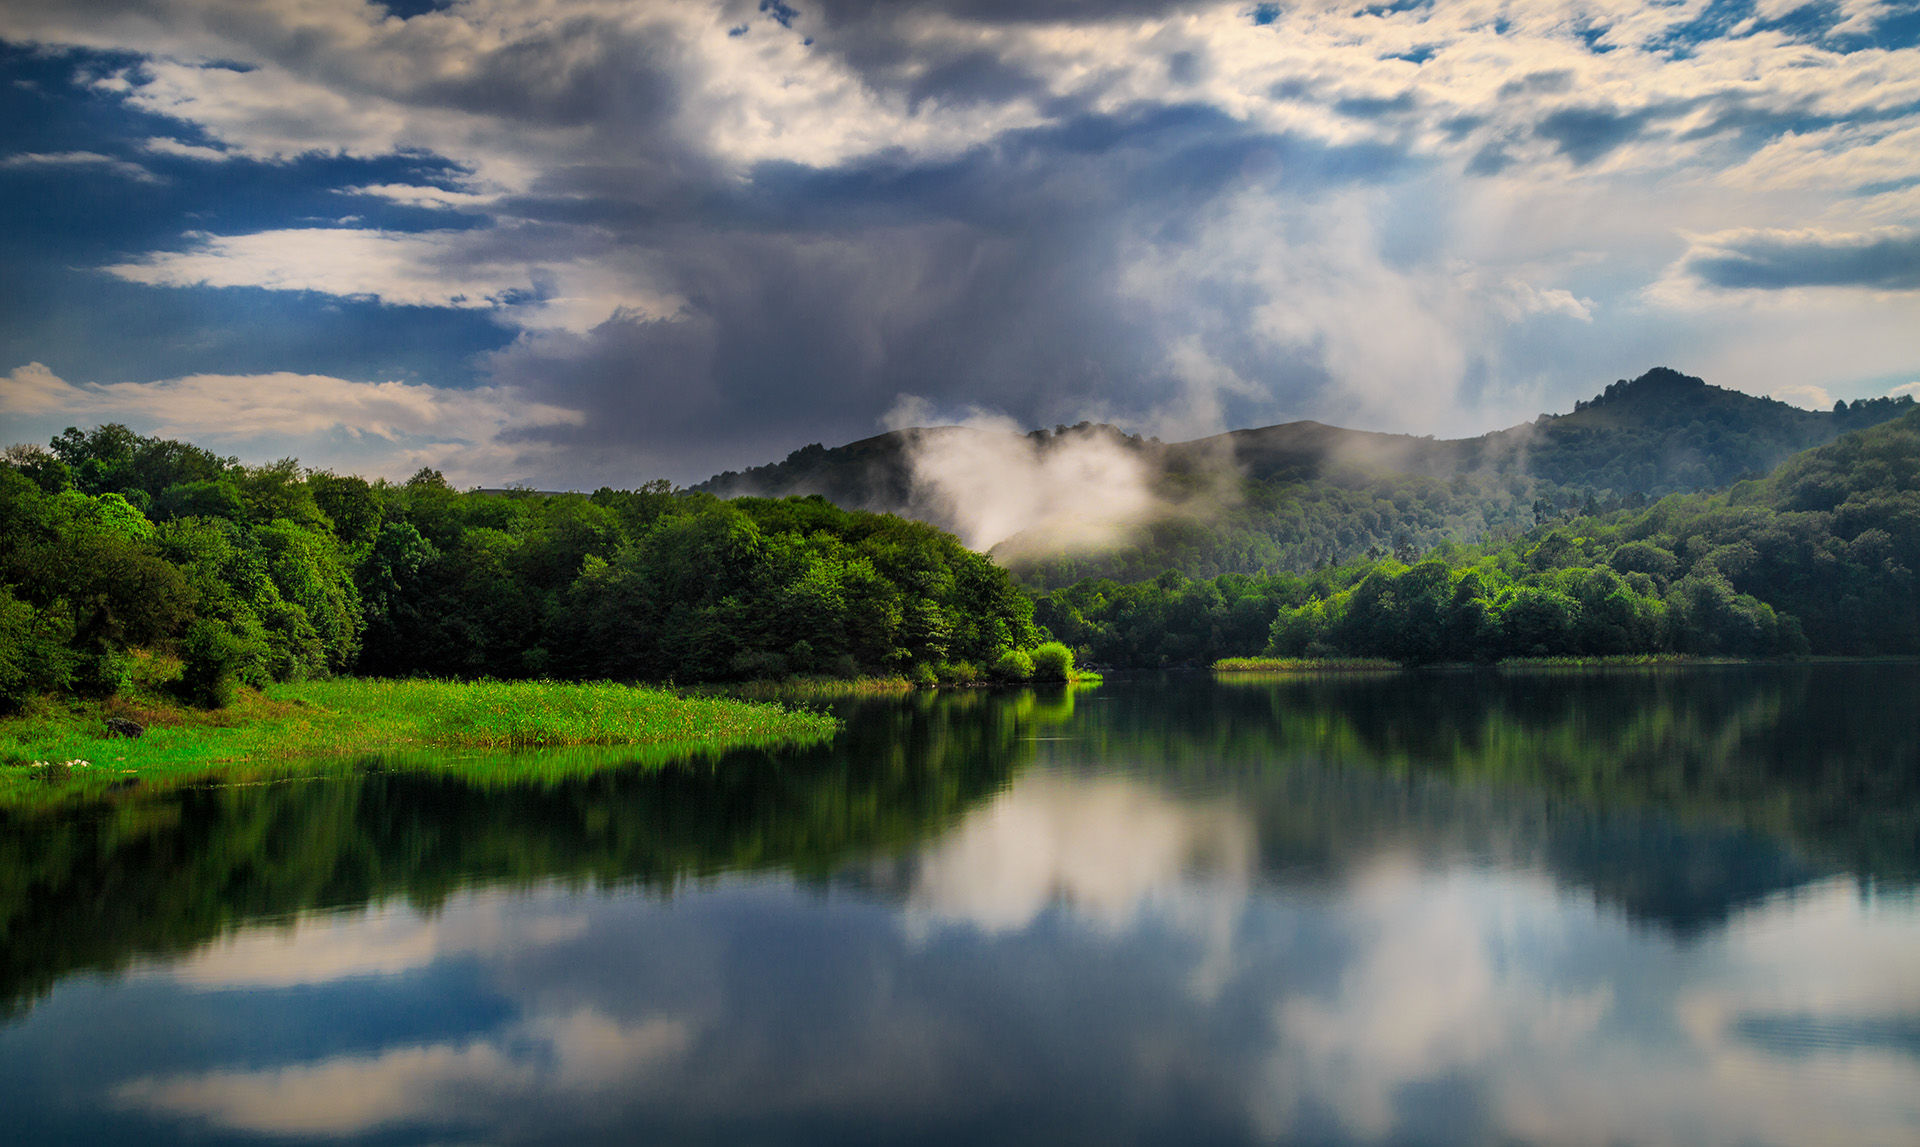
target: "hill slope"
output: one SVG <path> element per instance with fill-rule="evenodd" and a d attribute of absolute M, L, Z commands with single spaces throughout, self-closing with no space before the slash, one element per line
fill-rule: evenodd
<path fill-rule="evenodd" d="M 1472 438 L 1446 440 L 1352 430 L 1306 421 L 1242 430 L 1171 445 L 1091 423 L 1032 432 L 1024 440 L 964 426 L 895 431 L 833 449 L 811 445 L 779 463 L 717 476 L 697 488 L 724 496 L 818 494 L 846 507 L 902 514 L 965 532 L 964 506 L 993 495 L 956 486 L 951 470 L 930 482 L 925 459 L 933 454 L 1026 452 L 1042 473 L 1050 461 L 1095 448 L 1134 464 L 1154 507 L 1130 520 L 1120 545 L 1063 545 L 1057 515 L 1035 517 L 1026 529 L 969 541 L 989 546 L 1027 582 L 1050 586 L 1089 576 L 1147 577 L 1169 567 L 1200 578 L 1222 572 L 1313 568 L 1378 550 L 1406 555 L 1446 541 L 1469 541 L 1518 531 L 1561 509 L 1632 505 L 1670 493 L 1718 488 L 1770 470 L 1793 454 L 1913 409 L 1912 399 L 1876 399 L 1817 412 L 1715 386 L 1665 367 L 1619 382 L 1573 411 Z"/>
<path fill-rule="evenodd" d="M 1500 545 L 1443 547 L 1412 563 L 1385 557 L 1315 571 L 1191 580 L 1167 573 L 1125 585 L 1093 579 L 1038 595 L 1035 619 L 1094 664 L 1129 667 L 1195 666 L 1244 655 L 1381 657 L 1406 662 L 1487 661 L 1510 656 L 1727 655 L 1731 656 L 1920 654 L 1920 411 L 1909 405 L 1904 415 L 1794 456 L 1764 479 L 1741 482 L 1722 492 L 1670 496 L 1645 507 L 1594 514 L 1556 514 Z"/>

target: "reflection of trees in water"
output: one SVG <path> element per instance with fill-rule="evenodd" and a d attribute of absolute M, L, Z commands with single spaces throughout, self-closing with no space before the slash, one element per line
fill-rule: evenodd
<path fill-rule="evenodd" d="M 813 879 L 928 841 L 1000 789 L 1033 754 L 1035 735 L 1070 734 L 1040 754 L 1057 765 L 1133 770 L 1179 790 L 1184 777 L 1244 805 L 1257 826 L 1258 868 L 1291 881 L 1340 880 L 1391 848 L 1435 859 L 1538 866 L 1639 918 L 1685 934 L 1720 925 L 1741 906 L 1835 868 L 1882 882 L 1920 877 L 1920 730 L 1910 715 L 1920 667 L 1876 665 L 1568 674 L 1449 673 L 1294 679 L 1221 687 L 1204 678 L 1119 681 L 1092 693 L 980 693 L 843 702 L 848 729 L 829 747 L 772 754 L 743 751 L 678 767 L 615 768 L 556 780 L 360 768 L 326 780 L 234 787 L 132 790 L 54 811 L 0 813 L 0 1007 L 31 999 L 74 970 L 122 968 L 135 958 L 186 952 L 249 920 L 397 898 L 430 910 L 462 886 L 566 881 L 673 891 L 681 882 L 732 870 L 782 870 Z M 884 874 L 870 877 L 883 895 L 901 892 Z"/>
<path fill-rule="evenodd" d="M 1862 878 L 1901 883 L 1920 878 L 1920 727 L 1910 708 L 1920 689 L 1920 666 L 1879 664 L 1600 672 L 1466 672 L 1271 679 L 1219 687 L 1203 679 L 1156 680 L 1153 704 L 1131 704 L 1122 692 L 1142 686 L 1116 682 L 1087 739 L 1096 759 L 1162 761 L 1173 776 L 1234 779 L 1260 807 L 1263 866 L 1307 879 L 1336 877 L 1387 844 L 1457 856 L 1480 852 L 1488 863 L 1537 863 L 1638 917 L 1684 932 L 1716 926 L 1738 907 L 1837 867 Z"/>
<path fill-rule="evenodd" d="M 453 891 L 478 884 L 526 885 L 555 880 L 672 891 L 683 881 L 730 871 L 780 870 L 819 877 L 859 857 L 903 849 L 939 831 L 1005 783 L 1031 749 L 1022 730 L 1062 703 L 1029 697 L 1021 704 L 927 700 L 847 705 L 848 729 L 830 746 L 804 750 L 731 752 L 679 766 L 614 768 L 560 780 L 518 783 L 476 780 L 452 771 L 381 771 L 376 762 L 323 779 L 237 786 L 132 790 L 54 811 L 0 813 L 0 1008 L 17 1008 L 75 970 L 120 970 L 136 959 L 184 953 L 248 921 L 395 898 L 432 911 Z"/>
<path fill-rule="evenodd" d="M 1435 778 L 1393 777 L 1362 768 L 1308 764 L 1257 780 L 1262 869 L 1284 874 L 1289 881 L 1338 882 L 1387 853 L 1399 853 L 1436 867 L 1464 863 L 1494 868 L 1537 868 L 1565 886 L 1582 889 L 1631 918 L 1685 936 L 1721 927 L 1739 910 L 1819 877 L 1824 872 L 1778 837 L 1715 823 L 1685 823 L 1644 808 L 1613 808 L 1557 799 L 1534 791 L 1455 783 Z"/>

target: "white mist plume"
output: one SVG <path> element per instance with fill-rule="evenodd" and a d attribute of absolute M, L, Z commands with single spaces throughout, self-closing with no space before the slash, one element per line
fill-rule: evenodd
<path fill-rule="evenodd" d="M 1131 529 L 1171 509 L 1153 490 L 1154 460 L 1138 446 L 1103 428 L 1078 429 L 1062 434 L 1028 436 L 1009 418 L 972 407 L 960 419 L 939 418 L 925 399 L 903 394 L 883 421 L 891 430 L 937 425 L 914 434 L 907 451 L 915 502 L 930 519 L 946 523 L 968 547 L 983 551 L 1006 544 L 1001 553 L 1083 551 L 1123 544 Z"/>

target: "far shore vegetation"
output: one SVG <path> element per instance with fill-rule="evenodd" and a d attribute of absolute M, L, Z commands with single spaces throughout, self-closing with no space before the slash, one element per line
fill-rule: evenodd
<path fill-rule="evenodd" d="M 1715 493 L 1674 495 L 1642 507 L 1598 510 L 1591 499 L 1567 508 L 1542 503 L 1533 529 L 1505 543 L 1445 544 L 1423 553 L 1412 547 L 1311 570 L 1233 573 L 1198 580 L 1173 569 L 1142 583 L 1089 580 L 1039 595 L 1034 619 L 1093 664 L 1145 668 L 1206 665 L 1249 656 L 1325 664 L 1359 658 L 1409 665 L 1644 658 L 1879 657 L 1920 653 L 1920 409 L 1792 457 L 1770 474 Z"/>
<path fill-rule="evenodd" d="M 1504 669 L 1617 668 L 1628 667 L 1725 665 L 1744 664 L 1752 659 L 1701 656 L 1667 653 L 1579 656 L 1515 657 L 1493 662 L 1493 667 Z M 1264 674 L 1395 671 L 1409 666 L 1388 658 L 1334 657 L 1262 657 L 1222 658 L 1210 667 L 1216 672 L 1230 674 L 1247 673 Z M 1476 662 L 1434 662 L 1421 668 L 1476 668 Z"/>
<path fill-rule="evenodd" d="M 1046 642 L 1030 651 L 1012 651 L 985 669 L 965 663 L 947 664 L 908 676 L 902 675 L 843 677 L 804 675 L 687 687 L 684 692 L 782 700 L 822 700 L 846 697 L 898 695 L 924 689 L 1062 684 L 1092 685 L 1103 680 L 1099 673 L 1077 667 L 1071 650 L 1059 642 Z"/>
<path fill-rule="evenodd" d="M 1334 658 L 1264 657 L 1223 658 L 1212 665 L 1214 671 L 1224 673 L 1313 673 L 1394 671 L 1401 667 L 1399 663 L 1388 659 L 1374 658 Z"/>
<path fill-rule="evenodd" d="M 904 678 L 916 686 L 1071 679 L 1073 653 L 1033 624 L 1033 602 L 1000 566 L 926 523 L 839 508 L 819 498 L 724 500 L 656 484 L 589 495 L 456 491 L 430 469 L 399 485 L 303 469 L 292 460 L 252 467 L 192 445 L 109 425 L 61 434 L 46 447 L 11 447 L 0 461 L 0 712 L 41 696 L 107 700 L 133 691 L 138 675 L 190 705 L 221 709 L 244 687 L 341 677 L 733 683 L 759 680 Z"/>
<path fill-rule="evenodd" d="M 40 715 L 149 697 L 212 715 L 247 697 L 262 739 L 302 753 L 317 731 L 264 705 L 352 708 L 359 678 L 412 681 L 418 698 L 399 710 L 447 708 L 404 736 L 474 737 L 459 744 L 539 744 L 544 720 L 575 744 L 654 736 L 584 724 L 559 682 L 627 681 L 803 699 L 926 688 L 1088 680 L 1080 664 L 1127 670 L 1206 666 L 1313 671 L 1392 664 L 1615 663 L 1622 659 L 1920 655 L 1920 413 L 1912 409 L 1719 491 L 1624 503 L 1602 490 L 1571 505 L 1538 498 L 1526 533 L 1422 549 L 1412 541 L 1344 563 L 1193 578 L 1177 567 L 1131 585 L 1098 578 L 1049 591 L 1019 584 L 1008 571 L 929 524 L 835 506 L 819 497 L 723 499 L 658 483 L 588 494 L 455 490 L 431 469 L 399 484 L 304 469 L 291 459 L 259 467 L 111 424 L 0 455 L 0 714 Z M 508 682 L 549 708 L 528 724 L 480 721 L 473 699 L 505 685 L 451 686 L 451 681 Z M 213 716 L 175 727 L 228 728 Z M 695 721 L 675 735 L 705 736 Z"/>

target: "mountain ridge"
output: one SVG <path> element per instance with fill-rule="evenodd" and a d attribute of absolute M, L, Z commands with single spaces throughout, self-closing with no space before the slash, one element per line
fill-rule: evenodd
<path fill-rule="evenodd" d="M 991 451 L 1024 450 L 1041 466 L 1072 451 L 1098 448 L 1139 466 L 1160 507 L 1131 521 L 1126 542 L 1102 547 L 1056 544 L 1058 515 L 983 543 L 1026 579 L 1048 585 L 1085 576 L 1155 576 L 1154 561 L 1192 576 L 1275 568 L 1304 569 L 1357 556 L 1371 549 L 1426 548 L 1443 541 L 1467 541 L 1529 526 L 1542 513 L 1570 505 L 1617 504 L 1727 486 L 1772 470 L 1789 456 L 1913 409 L 1911 397 L 1864 400 L 1819 412 L 1713 385 L 1668 367 L 1656 367 L 1631 380 L 1620 379 L 1572 410 L 1471 437 L 1448 439 L 1342 428 L 1310 419 L 1237 430 L 1172 444 L 1091 422 L 1016 435 L 964 426 L 905 428 L 832 448 L 810 444 L 778 463 L 718 475 L 694 488 L 724 497 L 818 495 L 846 508 L 900 514 L 960 532 L 965 490 L 937 489 L 915 470 L 931 452 L 972 444 Z"/>
<path fill-rule="evenodd" d="M 1451 439 L 1342 427 L 1310 419 L 1232 430 L 1183 442 L 1164 444 L 1108 424 L 1089 422 L 1027 432 L 1025 437 L 1042 443 L 1100 432 L 1164 459 L 1175 473 L 1220 455 L 1222 444 L 1248 478 L 1309 477 L 1331 464 L 1358 464 L 1397 473 L 1444 477 L 1467 470 L 1523 468 L 1554 481 L 1651 495 L 1730 484 L 1739 477 L 1768 470 L 1790 454 L 1895 416 L 1912 403 L 1911 397 L 1869 399 L 1821 412 L 1715 385 L 1666 367 L 1655 367 L 1633 380 L 1619 380 L 1565 414 L 1542 413 L 1533 420 L 1482 434 Z M 911 476 L 899 471 L 910 448 L 934 435 L 994 433 L 961 426 L 900 428 L 831 448 L 815 443 L 790 453 L 783 461 L 715 475 L 691 488 L 723 496 L 819 494 L 831 500 L 863 497 L 867 504 L 847 508 L 894 510 L 910 502 Z M 1609 483 L 1576 480 L 1584 476 L 1576 467 L 1558 466 L 1553 474 L 1541 474 L 1537 446 L 1547 444 L 1567 451 L 1612 432 L 1642 430 L 1663 423 L 1682 432 L 1695 421 L 1710 427 L 1741 419 L 1762 419 L 1794 442 L 1768 445 L 1763 456 L 1737 458 L 1744 468 L 1732 473 L 1710 464 L 1715 454 L 1698 450 L 1706 475 L 1622 474 Z"/>

